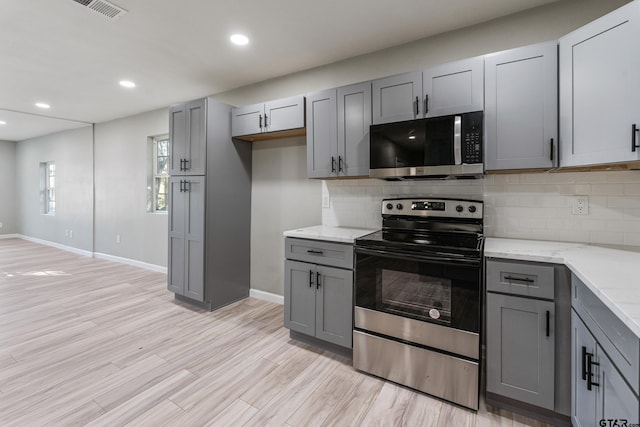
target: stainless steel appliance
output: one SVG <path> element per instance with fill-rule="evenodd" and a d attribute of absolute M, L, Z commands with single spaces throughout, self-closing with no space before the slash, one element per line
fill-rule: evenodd
<path fill-rule="evenodd" d="M 382 200 L 383 229 L 355 240 L 355 299 L 353 345 L 353 362 L 356 369 L 376 375 L 475 410 L 478 409 L 483 242 L 483 205 L 482 201 L 443 199 L 407 198 Z"/>
<path fill-rule="evenodd" d="M 483 111 L 464 114 L 372 125 L 370 129 L 370 176 L 390 180 L 418 178 L 477 177 L 482 176 L 484 170 L 483 163 Z"/>

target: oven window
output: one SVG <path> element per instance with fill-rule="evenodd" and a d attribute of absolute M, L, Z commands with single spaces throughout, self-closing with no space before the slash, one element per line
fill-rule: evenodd
<path fill-rule="evenodd" d="M 355 304 L 361 307 L 474 332 L 479 332 L 481 268 L 477 266 L 459 265 L 434 261 L 421 261 L 404 259 L 400 256 L 376 255 L 366 254 L 356 251 L 355 294 Z"/>
<path fill-rule="evenodd" d="M 451 317 L 451 280 L 437 277 L 406 272 L 383 269 L 378 272 L 380 276 L 380 306 L 389 312 L 395 312 L 401 315 L 409 313 L 419 317 L 437 319 L 449 325 Z"/>

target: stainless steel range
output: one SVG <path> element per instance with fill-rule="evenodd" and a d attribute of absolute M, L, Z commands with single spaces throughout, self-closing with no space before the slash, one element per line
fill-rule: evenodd
<path fill-rule="evenodd" d="M 382 200 L 383 230 L 356 239 L 355 298 L 353 349 L 354 368 L 413 388 L 472 409 L 478 409 L 480 342 L 483 235 L 483 203 L 479 201 L 444 199 L 403 198 Z"/>

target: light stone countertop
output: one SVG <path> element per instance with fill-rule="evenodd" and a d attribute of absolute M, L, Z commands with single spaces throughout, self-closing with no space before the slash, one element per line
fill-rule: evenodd
<path fill-rule="evenodd" d="M 333 242 L 353 244 L 356 238 L 378 231 L 374 229 L 340 227 L 334 227 L 322 225 L 312 226 L 285 231 L 283 234 L 286 237 L 290 237 L 306 239 L 329 241 Z"/>
<path fill-rule="evenodd" d="M 640 253 L 636 247 L 632 247 L 627 250 L 584 244 L 498 238 L 487 237 L 485 241 L 484 256 L 498 258 L 517 260 L 564 264 L 621 320 L 640 338 Z"/>

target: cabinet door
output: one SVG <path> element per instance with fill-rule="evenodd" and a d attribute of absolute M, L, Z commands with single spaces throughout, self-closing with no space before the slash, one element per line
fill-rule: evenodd
<path fill-rule="evenodd" d="M 489 293 L 487 297 L 487 390 L 494 393 L 550 410 L 554 410 L 554 366 L 554 323 L 555 315 L 553 302 Z M 549 320 L 549 326 L 547 329 L 547 315 Z"/>
<path fill-rule="evenodd" d="M 484 110 L 484 61 L 483 57 L 475 57 L 434 67 L 423 71 L 423 85 L 425 105 L 425 117 L 434 117 L 467 112 L 480 111 Z"/>
<path fill-rule="evenodd" d="M 561 166 L 573 166 L 633 161 L 640 159 L 640 149 L 632 150 L 632 125 L 640 126 L 640 79 L 638 75 L 640 64 L 640 2 L 632 2 L 584 26 L 560 39 L 560 128 Z M 640 145 L 640 135 L 636 132 L 636 143 Z"/>
<path fill-rule="evenodd" d="M 168 257 L 168 289 L 173 292 L 181 295 L 185 295 L 185 267 L 186 263 L 185 254 L 186 235 L 185 231 L 186 217 L 186 199 L 184 191 L 184 178 L 179 177 L 170 177 L 169 182 L 168 221 L 169 228 Z"/>
<path fill-rule="evenodd" d="M 336 122 L 337 118 L 336 107 L 336 90 L 332 89 L 308 95 L 306 99 L 308 120 L 307 127 L 307 174 L 309 178 L 320 178 L 335 177 L 337 172 L 337 127 Z"/>
<path fill-rule="evenodd" d="M 169 132 L 170 142 L 169 146 L 170 150 L 170 175 L 179 175 L 184 174 L 183 167 L 186 156 L 187 137 L 186 122 L 186 105 L 184 104 L 171 106 L 169 110 Z"/>
<path fill-rule="evenodd" d="M 305 101 L 304 96 L 296 96 L 288 98 L 267 102 L 264 109 L 264 131 L 271 132 L 301 128 L 305 127 Z"/>
<path fill-rule="evenodd" d="M 599 367 L 599 386 L 595 387 L 597 396 L 596 415 L 596 422 L 600 422 L 600 420 L 618 420 L 618 425 L 623 425 L 622 420 L 627 420 L 627 424 L 636 424 L 639 420 L 640 409 L 638 399 L 604 351 L 598 345 L 598 360 L 599 366 L 596 367 L 596 373 Z"/>
<path fill-rule="evenodd" d="M 554 167 L 557 163 L 557 155 L 555 151 L 557 144 L 557 95 L 557 42 L 553 41 L 510 50 L 485 56 L 485 109 L 486 149 L 485 170 L 524 169 L 542 169 Z"/>
<path fill-rule="evenodd" d="M 571 335 L 572 343 L 572 372 L 571 376 L 572 388 L 572 405 L 571 416 L 574 427 L 590 427 L 596 425 L 596 389 L 588 390 L 587 385 L 587 361 L 585 355 L 588 353 L 595 357 L 596 353 L 596 342 L 578 315 L 572 309 L 571 318 L 571 325 L 572 331 Z"/>
<path fill-rule="evenodd" d="M 388 77 L 372 81 L 372 99 L 373 113 L 372 118 L 373 124 L 377 124 L 409 120 L 422 117 L 423 113 L 422 108 L 422 72 L 417 72 L 407 73 Z"/>
<path fill-rule="evenodd" d="M 185 175 L 204 175 L 206 171 L 206 98 L 186 103 L 186 132 L 185 163 Z"/>
<path fill-rule="evenodd" d="M 186 209 L 185 222 L 185 257 L 186 261 L 185 272 L 185 296 L 198 301 L 204 301 L 205 297 L 204 292 L 204 243 L 205 209 L 205 177 L 201 176 L 191 176 L 185 177 L 184 192 Z"/>
<path fill-rule="evenodd" d="M 371 83 L 367 82 L 343 87 L 337 89 L 338 109 L 337 135 L 338 159 L 338 174 L 345 176 L 369 176 L 369 163 L 370 131 L 372 109 L 371 96 Z"/>
<path fill-rule="evenodd" d="M 263 131 L 263 127 L 264 103 L 261 103 L 252 105 L 232 108 L 232 136 L 238 136 L 256 134 Z"/>
<path fill-rule="evenodd" d="M 353 271 L 322 266 L 318 266 L 316 303 L 316 321 L 315 334 L 317 338 L 339 345 L 350 348 L 352 347 L 353 291 Z"/>
<path fill-rule="evenodd" d="M 284 325 L 288 328 L 311 336 L 315 336 L 316 296 L 316 266 L 313 264 L 289 260 L 285 260 L 284 315 Z"/>

